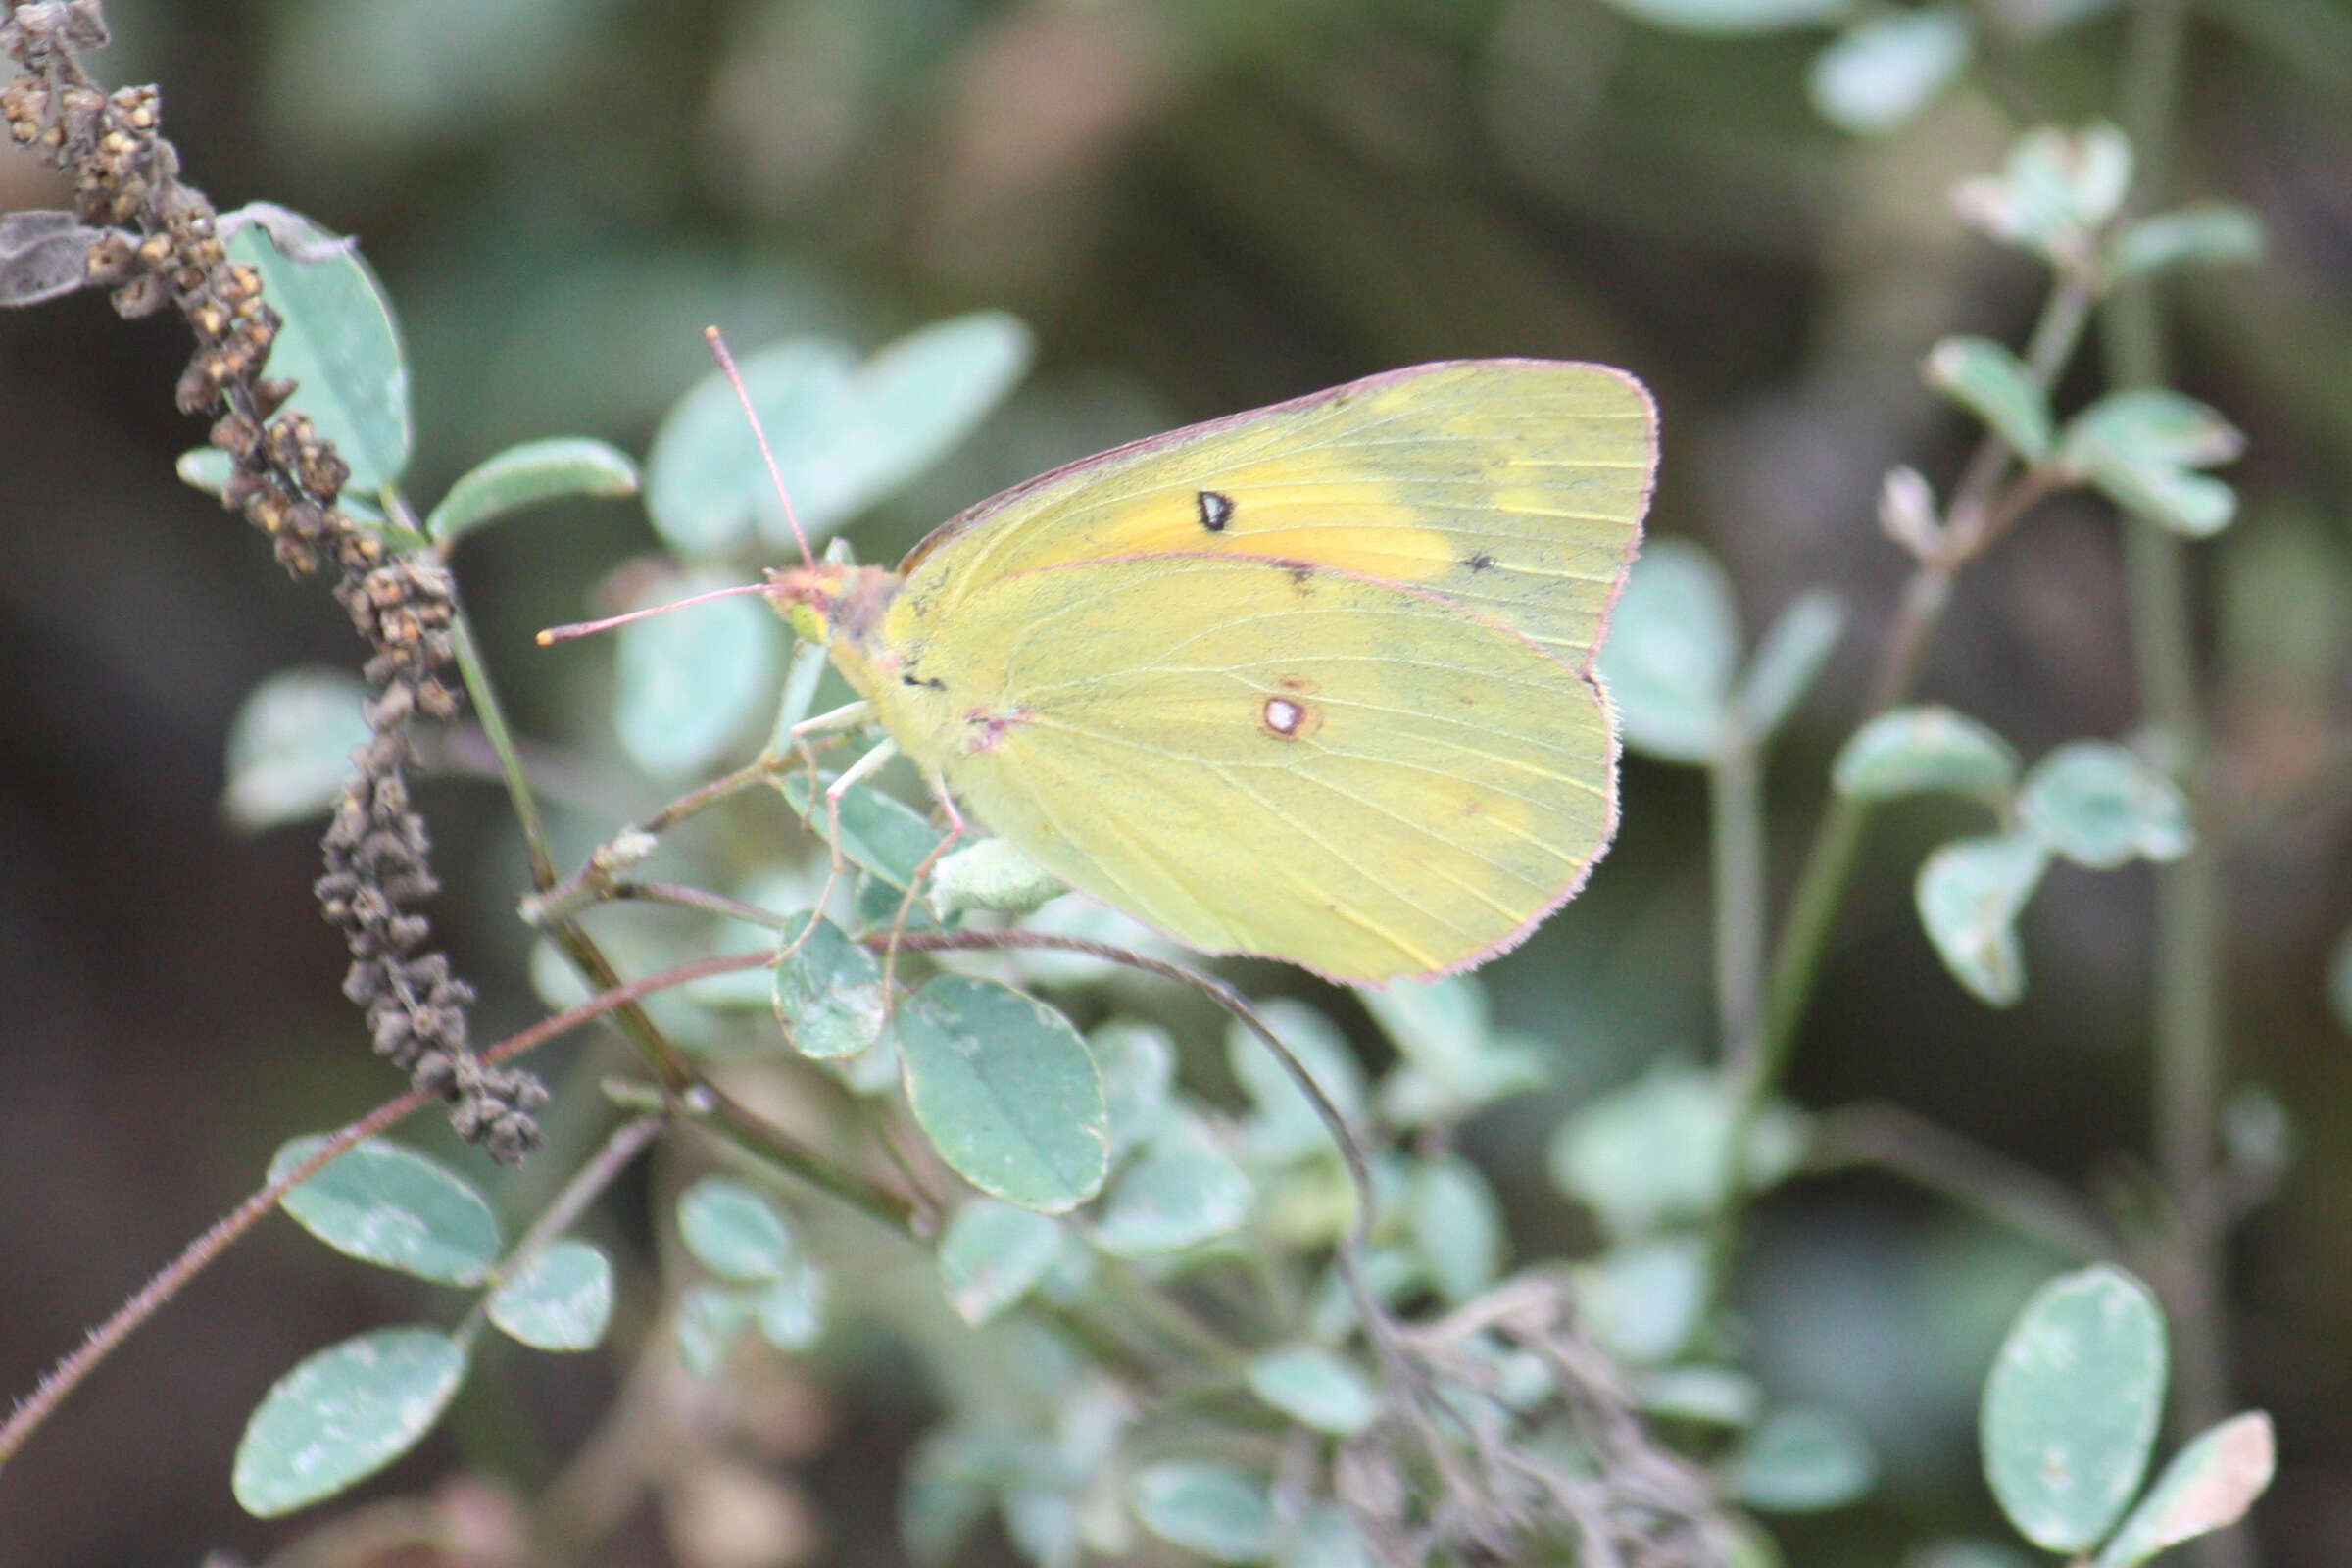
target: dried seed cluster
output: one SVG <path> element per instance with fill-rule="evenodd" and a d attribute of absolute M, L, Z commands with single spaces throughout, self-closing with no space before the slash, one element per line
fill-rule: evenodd
<path fill-rule="evenodd" d="M 457 1128 L 502 1161 L 519 1160 L 541 1137 L 531 1113 L 546 1102 L 545 1088 L 524 1070 L 484 1066 L 466 1045 L 466 1009 L 474 994 L 428 946 L 429 924 L 414 907 L 435 892 L 423 820 L 410 808 L 405 773 L 414 757 L 408 726 L 416 714 L 444 720 L 459 710 L 460 693 L 441 677 L 453 656 L 454 599 L 446 572 L 431 559 L 395 557 L 335 506 L 350 469 L 301 413 L 280 412 L 294 385 L 263 374 L 282 319 L 264 300 L 257 270 L 227 259 L 210 199 L 179 180 L 176 150 L 159 134 L 159 97 L 151 85 L 101 92 L 80 70 L 73 51 L 106 41 L 96 0 L 17 3 L 0 22 L 0 48 L 24 69 L 0 91 L 0 118 L 11 139 L 72 173 L 79 220 L 105 231 L 89 250 L 84 276 L 129 318 L 176 307 L 198 343 L 175 393 L 184 412 L 217 416 L 210 435 L 235 462 L 222 500 L 272 538 L 276 559 L 296 576 L 333 568 L 335 595 L 374 652 L 368 662 L 370 741 L 354 752 L 354 766 L 323 843 L 326 871 L 316 887 L 327 919 L 344 933 L 353 958 L 343 989 L 367 1013 L 374 1049 L 410 1073 L 416 1085 L 452 1100 Z"/>

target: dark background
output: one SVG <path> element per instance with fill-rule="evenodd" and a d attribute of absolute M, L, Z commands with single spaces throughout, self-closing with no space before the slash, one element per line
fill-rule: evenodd
<path fill-rule="evenodd" d="M 1917 357 L 1952 330 L 2022 341 L 2042 278 L 1956 224 L 1944 197 L 2028 122 L 2113 114 L 2118 18 L 2002 46 L 1907 128 L 1868 141 L 1829 128 L 1805 103 L 1802 69 L 1824 32 L 1702 39 L 1650 29 L 1594 0 L 1080 4 L 895 0 L 660 5 L 608 0 L 111 6 L 120 44 L 91 63 L 106 81 L 156 80 L 190 177 L 223 205 L 268 198 L 359 236 L 404 317 L 419 419 L 418 498 L 515 438 L 585 432 L 641 452 L 655 417 L 701 370 L 706 320 L 744 346 L 813 328 L 869 346 L 941 314 L 1001 305 L 1037 328 L 1039 368 L 980 438 L 878 521 L 866 559 L 998 485 L 1114 440 L 1423 358 L 1502 353 L 1592 358 L 1633 368 L 1658 394 L 1666 443 L 1653 529 L 1703 538 L 1733 570 L 1751 631 L 1806 586 L 1839 591 L 1853 625 L 1772 771 L 1776 889 L 1784 892 L 1904 567 L 1871 516 L 1884 467 L 1906 461 L 1948 484 L 1972 432 L 1918 385 Z M 19 1391 L 255 1180 L 280 1138 L 359 1113 L 391 1089 L 337 990 L 343 958 L 312 904 L 313 833 L 232 834 L 219 813 L 223 733 L 246 691 L 289 663 L 357 664 L 357 644 L 323 591 L 283 579 L 260 540 L 171 472 L 201 432 L 170 400 L 186 340 L 172 318 L 124 324 L 93 296 L 0 318 L 0 1388 Z M 2193 279 L 2172 296 L 2181 382 L 2249 431 L 2240 524 L 2192 556 L 2229 839 L 2230 1081 L 2266 1083 L 2293 1114 L 2303 1160 L 2231 1250 L 2241 1397 L 2278 1417 L 2283 1470 L 2257 1519 L 2276 1562 L 2329 1564 L 2352 1552 L 2352 1259 L 2345 1038 L 2324 1003 L 2329 950 L 2352 916 L 2345 791 L 2316 761 L 2345 724 L 2352 372 L 2352 8 L 2333 0 L 2233 0 L 2196 22 L 2180 134 L 2180 191 L 2251 203 L 2271 227 L 2264 266 Z M 1875 827 L 1790 1085 L 1806 1104 L 1897 1100 L 2072 1184 L 2110 1185 L 2145 1148 L 2149 877 L 2057 872 L 2026 918 L 2030 996 L 2006 1014 L 1982 1007 L 1941 974 L 1909 910 L 1919 854 L 1972 819 L 1909 807 Z M 1770 1383 L 1850 1408 L 1880 1438 L 1889 1474 L 1874 1501 L 1790 1536 L 1800 1561 L 1886 1561 L 1932 1531 L 1991 1528 L 1969 1446 L 1972 1394 L 2005 1314 L 2054 1264 L 1889 1182 L 1803 1184 L 1763 1213 L 1747 1295 L 1757 1364 Z M 279 1371 L 331 1338 L 416 1312 L 416 1297 L 272 1223 L 110 1363 L 0 1480 L 0 1559 L 30 1563 L 189 1563 L 216 1544 L 260 1555 L 299 1527 L 245 1520 L 224 1484 L 243 1414 Z M 1490 976 L 1506 1018 L 1558 1043 L 1564 1084 L 1606 1083 L 1707 1039 L 1705 798 L 1693 774 L 1631 762 L 1626 834 L 1588 897 Z M 2026 753 L 2138 722 L 2114 519 L 2098 503 L 2062 499 L 1969 576 L 1931 662 L 1926 692 L 1994 723 Z M 458 573 L 524 730 L 562 738 L 597 701 L 592 660 L 535 660 L 526 639 L 652 537 L 631 507 L 534 513 L 466 546 Z M 482 1036 L 529 1016 L 511 828 L 495 792 L 453 779 L 423 789 L 449 891 L 434 913 L 484 999 Z M 837 1417 L 858 1464 L 819 1463 L 815 1504 L 867 1561 L 907 1415 L 869 1416 L 848 1392 Z M 1573 1233 L 1535 1162 L 1558 1097 L 1484 1128 L 1479 1151 L 1512 1200 L 1523 1256 Z M 0 155 L 0 209 L 60 204 L 47 173 Z M 601 1396 L 592 1386 L 535 1406 L 558 1456 Z M 440 1439 L 392 1483 L 417 1490 L 453 1462 Z M 614 1560 L 655 1560 L 655 1538 L 623 1535 Z M 2096 392 L 2094 351 L 2061 405 Z"/>

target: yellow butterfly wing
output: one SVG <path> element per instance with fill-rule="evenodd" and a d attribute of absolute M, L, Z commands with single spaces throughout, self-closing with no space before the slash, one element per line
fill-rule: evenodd
<path fill-rule="evenodd" d="M 937 621 L 955 620 L 961 599 L 1007 575 L 1087 559 L 1197 551 L 1308 562 L 1433 592 L 1523 632 L 1584 670 L 1636 546 L 1656 465 L 1655 413 L 1646 391 L 1628 373 L 1592 364 L 1530 360 L 1444 362 L 1389 372 L 1292 401 L 1140 441 L 1041 476 L 975 507 L 936 531 L 902 564 L 909 603 Z"/>
<path fill-rule="evenodd" d="M 1600 691 L 1525 636 L 1439 599 L 1351 573 L 1209 554 L 1073 564 L 999 578 L 969 594 L 908 667 L 956 695 L 942 774 L 957 800 L 1058 876 L 1200 951 L 1280 956 L 1339 980 L 1374 982 L 1466 966 L 1515 943 L 1579 885 L 1615 825 L 1614 737 Z"/>
<path fill-rule="evenodd" d="M 821 609 L 834 655 L 903 750 L 992 828 L 1066 880 L 1197 949 L 1281 957 L 1345 981 L 1375 981 L 1463 968 L 1514 944 L 1579 886 L 1614 831 L 1616 738 L 1591 658 L 1636 546 L 1655 461 L 1654 412 L 1639 382 L 1605 367 L 1489 360 L 1416 367 L 1134 444 L 1050 473 L 970 510 L 918 546 L 882 592 L 827 590 L 821 571 L 786 597 Z"/>

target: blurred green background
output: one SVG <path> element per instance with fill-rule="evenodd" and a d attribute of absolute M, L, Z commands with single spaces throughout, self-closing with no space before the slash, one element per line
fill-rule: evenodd
<path fill-rule="evenodd" d="M 1659 27 L 1598 0 L 802 0 L 664 5 L 603 0 L 113 3 L 118 45 L 90 63 L 107 82 L 157 80 L 190 178 L 225 206 L 267 198 L 358 236 L 404 317 L 420 426 L 417 497 L 515 439 L 580 432 L 642 452 L 654 420 L 708 367 L 698 329 L 715 320 L 741 350 L 807 329 L 871 346 L 946 313 L 1002 306 L 1037 329 L 1038 369 L 980 437 L 858 533 L 862 558 L 881 561 L 973 498 L 1111 442 L 1419 359 L 1506 353 L 1597 359 L 1633 368 L 1662 405 L 1665 456 L 1652 529 L 1703 539 L 1734 572 L 1752 627 L 1808 586 L 1832 587 L 1853 611 L 1845 646 L 1774 764 L 1775 891 L 1785 890 L 1907 563 L 1873 522 L 1880 475 L 1903 461 L 1947 483 L 1973 432 L 1919 384 L 1918 356 L 1949 331 L 2022 339 L 2043 279 L 1959 226 L 1945 198 L 2029 123 L 2115 114 L 2118 8 L 2077 0 L 1980 0 L 1975 57 L 1899 125 L 1864 136 L 1826 121 L 1806 85 L 1828 25 L 1719 35 Z M 219 815 L 223 733 L 246 691 L 287 663 L 359 662 L 340 611 L 270 565 L 266 545 L 171 473 L 202 429 L 171 407 L 185 336 L 170 317 L 124 324 L 92 296 L 0 317 L 0 1388 L 17 1391 L 246 1189 L 282 1136 L 358 1114 L 391 1088 L 337 990 L 344 958 L 312 903 L 313 833 L 235 837 Z M 2239 1401 L 2278 1417 L 2283 1469 L 2256 1519 L 2275 1563 L 2352 1559 L 2352 1068 L 2323 979 L 2352 908 L 2352 814 L 2339 779 L 2352 620 L 2352 6 L 2341 0 L 2210 0 L 2194 19 L 2175 192 L 2247 202 L 2270 225 L 2269 259 L 2172 291 L 2181 383 L 2249 432 L 2241 522 L 2192 558 L 2226 809 L 2231 1083 L 2266 1083 L 2292 1113 L 2303 1161 L 2231 1250 Z M 1941 973 L 1910 910 L 1918 857 L 1960 819 L 1908 807 L 1876 826 L 1798 1055 L 1792 1090 L 1808 1105 L 1893 1100 L 2075 1185 L 2112 1188 L 2144 1147 L 2149 878 L 2058 871 L 2027 915 L 2028 1000 L 2006 1014 L 1982 1007 Z M 1973 1395 L 2007 1313 L 2056 1263 L 1892 1183 L 1857 1177 L 1791 1187 L 1760 1214 L 1741 1288 L 1753 1364 L 1775 1391 L 1843 1406 L 1871 1429 L 1886 1467 L 1874 1500 L 1788 1535 L 1797 1563 L 1887 1562 L 1927 1533 L 1991 1527 L 1973 1453 Z M 243 1519 L 224 1484 L 242 1416 L 277 1372 L 329 1338 L 419 1311 L 408 1284 L 332 1264 L 275 1224 L 133 1343 L 0 1480 L 0 1558 L 52 1564 L 190 1563 L 215 1544 L 261 1555 L 300 1527 Z M 1580 1224 L 1542 1180 L 1542 1136 L 1570 1100 L 1665 1056 L 1701 1056 L 1709 1034 L 1705 801 L 1695 774 L 1629 763 L 1625 835 L 1586 896 L 1488 977 L 1504 1019 L 1556 1047 L 1558 1088 L 1474 1127 L 1467 1143 L 1507 1196 L 1522 1257 L 1578 1244 Z M 1967 579 L 1932 661 L 1926 693 L 1990 721 L 2027 754 L 2138 721 L 2114 517 L 2079 495 L 2054 502 Z M 609 662 L 529 646 L 652 536 L 634 508 L 608 504 L 538 512 L 467 542 L 456 569 L 520 725 L 553 740 L 595 727 Z M 530 1017 L 512 827 L 494 791 L 453 779 L 422 788 L 446 889 L 434 916 L 483 997 L 481 1038 Z M 822 1561 L 894 1561 L 885 1517 L 895 1452 L 921 1421 L 919 1395 L 878 1396 L 869 1381 L 808 1397 L 808 1489 Z M 522 1379 L 513 1417 L 557 1460 L 613 1392 L 610 1367 Z M 496 1443 L 462 1423 L 393 1474 L 411 1491 Z M 61 204 L 47 173 L 0 156 L 0 210 Z M 612 820 L 662 798 L 649 780 L 602 781 Z M 610 1561 L 665 1561 L 658 1533 L 623 1531 Z"/>

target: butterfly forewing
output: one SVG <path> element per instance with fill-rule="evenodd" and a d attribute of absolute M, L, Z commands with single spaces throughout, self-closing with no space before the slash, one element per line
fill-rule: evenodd
<path fill-rule="evenodd" d="M 1654 467 L 1654 415 L 1646 394 L 1633 378 L 1603 367 L 1549 361 L 1478 361 L 1416 367 L 1138 443 L 1049 474 L 973 509 L 917 549 L 906 565 L 910 603 L 936 623 L 956 620 L 965 602 L 1005 576 L 1078 562 L 1200 552 L 1330 566 L 1440 595 L 1532 637 L 1581 670 L 1588 662 L 1637 537 Z"/>

